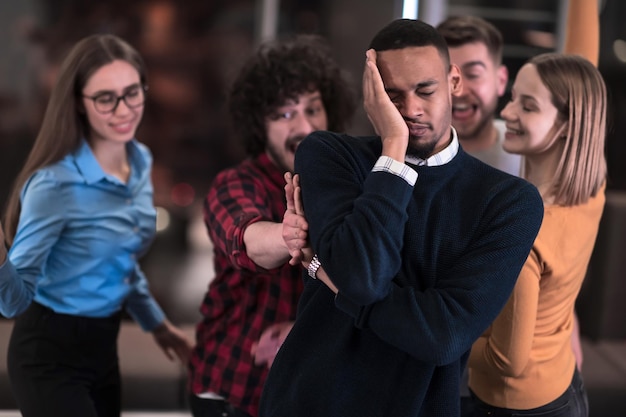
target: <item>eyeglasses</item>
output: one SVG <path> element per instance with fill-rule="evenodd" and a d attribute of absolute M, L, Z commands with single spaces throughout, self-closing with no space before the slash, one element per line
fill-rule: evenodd
<path fill-rule="evenodd" d="M 136 108 L 144 104 L 147 86 L 134 86 L 121 96 L 117 96 L 116 94 L 110 92 L 106 92 L 92 96 L 87 96 L 83 95 L 83 97 L 90 99 L 93 101 L 96 111 L 102 114 L 114 113 L 122 99 L 128 108 Z"/>

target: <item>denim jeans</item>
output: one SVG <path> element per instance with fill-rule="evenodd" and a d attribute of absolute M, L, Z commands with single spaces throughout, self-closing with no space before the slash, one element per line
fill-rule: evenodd
<path fill-rule="evenodd" d="M 584 386 L 583 381 L 578 371 L 579 370 L 575 370 L 570 386 L 567 389 L 560 397 L 545 405 L 537 408 L 526 410 L 514 410 L 495 407 L 485 403 L 471 393 L 472 401 L 472 417 L 515 417 L 519 416 L 554 417 L 588 417 L 589 412 L 587 395 Z"/>

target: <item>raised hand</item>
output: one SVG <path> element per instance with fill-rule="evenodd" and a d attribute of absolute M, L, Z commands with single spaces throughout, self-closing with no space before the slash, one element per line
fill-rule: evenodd
<path fill-rule="evenodd" d="M 283 238 L 288 248 L 291 258 L 289 262 L 290 265 L 297 265 L 304 262 L 305 268 L 312 258 L 313 254 L 308 241 L 308 224 L 305 217 L 301 199 L 301 189 L 299 183 L 299 176 L 287 172 L 284 176 L 286 182 L 285 187 L 285 192 L 287 204 L 287 208 L 283 218 Z"/>
<path fill-rule="evenodd" d="M 369 119 L 377 133 L 382 138 L 384 148 L 386 142 L 392 141 L 400 158 L 395 158 L 403 160 L 408 144 L 409 132 L 407 124 L 402 116 L 387 94 L 380 72 L 377 65 L 377 53 L 372 48 L 366 52 L 366 62 L 363 75 L 363 85 L 364 107 Z"/>

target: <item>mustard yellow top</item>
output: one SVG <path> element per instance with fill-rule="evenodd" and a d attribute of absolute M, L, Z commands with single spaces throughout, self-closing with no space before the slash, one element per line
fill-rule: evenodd
<path fill-rule="evenodd" d="M 581 55 L 587 59 L 596 66 L 598 65 L 600 45 L 600 38 L 598 0 L 570 0 L 568 8 L 566 30 L 563 51 L 564 53 Z"/>
<path fill-rule="evenodd" d="M 576 364 L 570 341 L 574 323 L 574 304 L 584 278 L 595 241 L 605 198 L 603 189 L 585 204 L 571 207 L 545 206 L 544 220 L 531 252 L 509 301 L 491 327 L 473 345 L 469 361 L 469 386 L 481 400 L 497 407 L 523 410 L 542 406 L 558 398 L 569 386 Z M 599 51 L 599 24 L 597 0 L 570 0 L 563 53 L 580 54 L 597 66 Z"/>
<path fill-rule="evenodd" d="M 510 299 L 489 329 L 473 345 L 469 361 L 469 387 L 482 401 L 497 407 L 522 410 L 543 406 L 561 396 L 570 384 L 576 364 L 570 341 L 574 320 L 574 305 L 585 275 L 596 237 L 605 199 L 604 188 L 585 204 L 567 207 L 553 205 L 545 207 L 543 222 L 528 259 L 524 265 Z"/>

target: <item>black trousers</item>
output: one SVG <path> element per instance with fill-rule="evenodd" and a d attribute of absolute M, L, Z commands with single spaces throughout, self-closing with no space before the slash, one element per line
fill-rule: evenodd
<path fill-rule="evenodd" d="M 23 417 L 119 417 L 121 412 L 121 389 L 117 350 L 117 339 L 121 318 L 119 314 L 109 318 L 90 318 L 59 314 L 34 302 L 25 312 L 16 318 L 8 349 L 8 369 L 12 390 Z"/>

